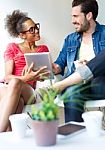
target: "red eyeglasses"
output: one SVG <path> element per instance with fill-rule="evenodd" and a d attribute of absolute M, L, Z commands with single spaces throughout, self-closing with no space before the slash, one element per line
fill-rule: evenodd
<path fill-rule="evenodd" d="M 40 23 L 36 23 L 34 27 L 30 27 L 29 30 L 24 31 L 21 33 L 25 33 L 28 32 L 32 34 L 37 32 L 35 31 L 38 31 L 40 28 Z"/>

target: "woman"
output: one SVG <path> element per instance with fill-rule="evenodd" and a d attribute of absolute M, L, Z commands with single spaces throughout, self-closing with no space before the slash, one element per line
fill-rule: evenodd
<path fill-rule="evenodd" d="M 24 13 L 19 11 L 20 10 L 14 10 L 11 15 L 7 15 L 5 25 L 8 31 L 11 36 L 16 38 L 19 37 L 22 39 L 22 43 L 12 43 L 8 44 L 6 51 L 4 52 L 5 66 L 5 78 L 4 82 L 9 85 L 6 86 L 8 87 L 3 87 L 5 92 L 3 92 L 4 93 L 8 93 L 9 93 L 9 88 L 10 90 L 12 87 L 11 94 L 12 95 L 9 94 L 9 97 L 7 97 L 8 94 L 5 97 L 3 93 L 2 96 L 1 94 L 2 103 L 0 103 L 1 107 L 3 107 L 2 115 L 0 112 L 0 117 L 3 119 L 0 119 L 0 132 L 5 131 L 6 131 L 9 122 L 8 118 L 10 114 L 17 113 L 21 113 L 23 108 L 27 103 L 30 98 L 32 98 L 32 103 L 35 103 L 35 98 L 33 97 L 34 93 L 35 85 L 37 80 L 42 81 L 44 77 L 48 77 L 50 74 L 49 70 L 48 72 L 46 65 L 40 68 L 34 72 L 33 69 L 33 63 L 29 68 L 25 69 L 26 64 L 24 56 L 24 53 L 31 53 L 48 52 L 48 50 L 47 46 L 43 45 L 42 45 L 37 46 L 35 42 L 40 40 L 40 36 L 39 32 L 40 28 L 40 24 L 35 22 Z M 17 85 L 19 84 L 20 86 L 16 94 L 15 90 L 17 90 Z M 5 102 L 5 98 L 8 103 L 10 103 L 9 104 L 8 108 Z M 11 83 L 12 81 L 16 83 L 12 84 Z M 9 111 L 6 112 L 7 107 Z M 2 89 L 1 88 L 1 93 L 2 93 Z M 3 103 L 6 105 L 1 104 Z"/>
<path fill-rule="evenodd" d="M 48 52 L 48 50 L 47 46 L 43 45 L 41 45 L 37 46 L 35 42 L 40 40 L 40 36 L 39 32 L 40 28 L 40 24 L 38 23 L 36 23 L 24 13 L 19 11 L 20 10 L 16 10 L 11 13 L 13 14 L 7 15 L 5 25 L 9 33 L 12 37 L 20 37 L 23 41 L 20 43 L 11 43 L 8 45 L 6 50 L 4 54 L 5 64 L 5 82 L 8 83 L 10 79 L 17 78 L 24 82 L 24 90 L 25 88 L 24 95 L 24 101 L 26 105 L 28 100 L 29 99 L 33 92 L 35 88 L 36 79 L 37 80 L 42 80 L 42 78 L 40 78 L 40 74 L 41 72 L 42 76 L 48 76 L 50 72 L 46 71 L 46 67 L 43 67 L 38 70 L 39 72 L 33 72 L 32 70 L 33 66 L 30 66 L 29 70 L 28 70 L 27 74 L 24 75 L 24 68 L 26 65 L 24 54 L 25 53 L 35 53 Z"/>
<path fill-rule="evenodd" d="M 24 71 L 23 70 L 26 65 L 25 59 L 24 57 L 24 53 L 35 53 L 48 52 L 48 50 L 47 46 L 43 45 L 41 45 L 37 46 L 35 42 L 40 40 L 40 36 L 39 32 L 40 28 L 40 24 L 38 23 L 36 23 L 24 13 L 19 11 L 20 10 L 15 10 L 11 15 L 7 15 L 5 25 L 10 35 L 15 38 L 20 37 L 23 41 L 20 43 L 12 43 L 8 44 L 7 48 L 4 54 L 5 64 L 5 71 L 6 73 L 5 78 L 5 82 L 9 83 L 8 82 L 9 80 L 13 78 L 18 78 L 25 82 L 27 82 L 32 86 L 28 86 L 31 87 L 35 88 L 36 76 L 34 79 L 34 75 L 26 77 L 27 76 L 22 75 Z M 46 67 L 42 68 L 41 69 L 42 73 L 48 74 L 48 72 L 45 72 Z M 40 80 L 40 78 L 38 75 L 38 79 Z M 35 72 L 32 73 L 36 74 Z"/>

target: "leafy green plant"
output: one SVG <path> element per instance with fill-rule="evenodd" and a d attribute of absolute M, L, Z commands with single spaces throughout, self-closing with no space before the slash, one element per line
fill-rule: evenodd
<path fill-rule="evenodd" d="M 33 120 L 37 120 L 46 121 L 54 120 L 58 119 L 58 107 L 54 102 L 54 100 L 57 94 L 57 92 L 50 88 L 48 90 L 42 89 L 38 89 L 38 91 L 42 97 L 41 98 L 42 102 L 41 103 L 41 107 L 38 108 L 34 105 L 32 105 L 31 113 L 31 117 Z"/>
<path fill-rule="evenodd" d="M 56 90 L 51 87 L 45 87 L 43 88 L 38 88 L 40 89 L 36 90 L 35 95 L 34 94 L 31 98 L 30 97 L 29 104 L 30 104 L 33 98 L 33 96 L 37 97 L 36 98 L 36 99 L 40 99 L 41 101 L 41 107 L 39 108 L 34 105 L 32 105 L 31 114 L 31 118 L 34 120 L 39 120 L 46 121 L 51 120 L 58 119 L 58 109 L 59 111 L 58 104 L 57 106 L 54 102 L 54 100 L 58 93 Z M 67 106 L 70 107 L 74 107 L 72 108 L 76 109 L 80 111 L 83 111 L 83 109 L 80 109 L 84 107 L 84 102 L 85 102 L 83 98 L 83 101 L 81 97 L 81 100 L 77 99 L 75 99 L 68 101 L 68 92 L 65 92 L 64 94 L 60 96 L 60 101 L 61 99 L 64 103 L 69 102 L 76 103 L 78 104 L 77 107 L 70 105 L 72 106 Z M 71 95 L 76 94 L 80 91 L 82 91 L 89 88 L 90 86 L 91 85 L 84 87 L 83 87 L 75 91 L 76 92 L 69 93 L 69 96 L 73 96 Z M 81 83 L 80 85 L 82 85 Z M 94 86 L 93 84 L 92 86 Z M 86 101 L 86 98 L 85 99 Z"/>

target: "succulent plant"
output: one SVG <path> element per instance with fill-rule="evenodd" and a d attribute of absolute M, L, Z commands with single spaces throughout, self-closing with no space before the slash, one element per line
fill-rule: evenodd
<path fill-rule="evenodd" d="M 31 113 L 31 117 L 34 121 L 35 120 L 47 121 L 50 120 L 48 121 L 58 119 L 58 112 L 59 108 L 58 107 L 54 102 L 54 100 L 57 94 L 57 92 L 51 88 L 45 88 L 41 89 L 37 89 L 39 90 L 37 91 L 40 96 L 39 97 L 41 96 L 41 101 L 42 99 L 41 105 L 42 106 L 38 108 L 34 105 L 32 105 Z"/>

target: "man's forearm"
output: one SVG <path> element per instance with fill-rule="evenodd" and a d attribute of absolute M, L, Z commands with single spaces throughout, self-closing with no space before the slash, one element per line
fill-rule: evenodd
<path fill-rule="evenodd" d="M 75 84 L 77 84 L 81 82 L 82 81 L 84 80 L 82 79 L 80 74 L 78 72 L 74 72 L 73 74 L 66 78 L 60 81 L 55 83 L 54 85 L 53 83 L 53 88 L 55 88 L 58 92 L 59 94 L 61 92 L 66 88 Z"/>

